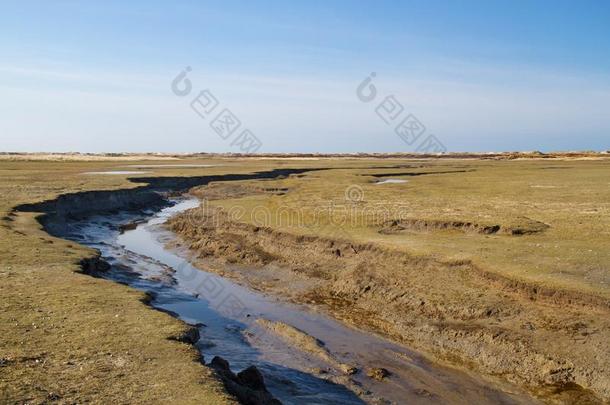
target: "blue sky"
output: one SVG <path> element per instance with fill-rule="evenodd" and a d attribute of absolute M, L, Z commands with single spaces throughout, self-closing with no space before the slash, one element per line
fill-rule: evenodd
<path fill-rule="evenodd" d="M 190 102 L 202 89 L 209 89 L 220 103 L 217 112 L 228 107 L 243 124 L 234 136 L 247 127 L 262 141 L 261 152 L 365 152 L 412 151 L 418 146 L 405 144 L 374 111 L 383 98 L 392 94 L 404 107 L 404 114 L 413 114 L 419 121 L 451 151 L 610 149 L 610 1 L 374 1 L 220 1 L 129 1 L 3 1 L 0 7 L 0 150 L 31 151 L 102 151 L 238 152 L 232 138 L 222 139 L 209 125 L 213 117 L 200 118 L 190 107 Z M 194 88 L 191 95 L 181 98 L 172 93 L 170 83 L 187 65 L 193 69 L 188 76 Z M 362 103 L 356 95 L 356 87 L 372 72 L 377 73 L 373 83 L 380 95 L 372 103 Z"/>

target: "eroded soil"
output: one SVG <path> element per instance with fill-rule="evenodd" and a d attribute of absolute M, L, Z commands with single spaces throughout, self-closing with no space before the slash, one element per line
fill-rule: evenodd
<path fill-rule="evenodd" d="M 437 359 L 473 369 L 485 374 L 498 376 L 526 387 L 536 395 L 551 403 L 593 403 L 610 400 L 609 346 L 610 336 L 610 303 L 602 298 L 571 291 L 552 290 L 521 282 L 517 282 L 483 271 L 467 260 L 450 262 L 431 257 L 414 257 L 405 252 L 370 244 L 358 244 L 339 239 L 302 236 L 234 221 L 212 207 L 188 211 L 170 220 L 169 228 L 180 235 L 201 263 L 227 276 L 239 279 L 259 289 L 288 297 L 296 302 L 319 305 L 340 319 L 377 332 L 431 354 Z M 232 271 L 226 271 L 226 263 L 235 264 Z"/>

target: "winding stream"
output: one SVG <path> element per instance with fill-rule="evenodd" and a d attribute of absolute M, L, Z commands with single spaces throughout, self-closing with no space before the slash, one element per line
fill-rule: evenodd
<path fill-rule="evenodd" d="M 264 375 L 268 390 L 285 404 L 332 404 L 395 403 L 399 404 L 462 403 L 533 403 L 532 398 L 513 386 L 488 381 L 476 375 L 431 363 L 418 353 L 374 335 L 356 330 L 308 308 L 284 302 L 246 288 L 217 275 L 194 268 L 179 252 L 169 250 L 164 247 L 175 236 L 161 226 L 170 216 L 198 205 L 198 200 L 181 198 L 174 205 L 157 212 L 139 214 L 119 213 L 71 221 L 64 237 L 97 249 L 112 268 L 102 276 L 150 293 L 153 297 L 151 306 L 166 311 L 199 328 L 201 338 L 196 345 L 208 363 L 216 354 L 229 361 L 234 372 L 255 364 Z M 257 323 L 258 318 L 287 323 L 320 340 L 336 363 L 290 343 Z M 367 376 L 365 371 L 371 367 L 384 367 L 392 374 L 381 382 Z M 136 220 L 142 221 L 136 228 L 120 233 L 118 225 Z M 360 371 L 350 376 L 344 373 L 337 364 L 354 365 Z"/>

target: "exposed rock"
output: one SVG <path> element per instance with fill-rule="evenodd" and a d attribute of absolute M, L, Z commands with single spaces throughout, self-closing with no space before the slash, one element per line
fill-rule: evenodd
<path fill-rule="evenodd" d="M 155 299 L 156 295 L 157 294 L 151 291 L 147 291 L 143 293 L 143 296 L 141 300 L 143 304 L 149 305 Z"/>
<path fill-rule="evenodd" d="M 128 230 L 133 230 L 137 228 L 139 221 L 134 221 L 128 223 L 119 225 L 119 229 L 120 233 L 123 233 Z"/>
<path fill-rule="evenodd" d="M 273 397 L 267 390 L 264 381 L 264 377 L 255 366 L 251 366 L 240 372 L 236 376 L 230 369 L 230 365 L 228 361 L 219 356 L 215 356 L 210 363 L 209 366 L 214 369 L 222 380 L 228 392 L 235 396 L 240 403 L 246 405 L 281 405 L 281 402 Z"/>
<path fill-rule="evenodd" d="M 266 389 L 263 376 L 258 369 L 254 366 L 250 366 L 237 374 L 237 378 L 239 382 L 243 385 L 248 387 L 254 390 L 264 391 Z"/>
<path fill-rule="evenodd" d="M 85 258 L 80 261 L 81 271 L 86 274 L 93 274 L 107 271 L 111 268 L 110 264 L 105 261 L 98 256 L 93 257 Z"/>
<path fill-rule="evenodd" d="M 211 367 L 218 371 L 223 372 L 231 372 L 229 362 L 227 361 L 223 358 L 219 356 L 215 356 L 212 360 L 210 364 Z"/>

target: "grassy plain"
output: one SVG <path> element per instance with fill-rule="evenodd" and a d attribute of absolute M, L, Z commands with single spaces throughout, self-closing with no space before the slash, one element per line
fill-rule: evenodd
<path fill-rule="evenodd" d="M 242 221 L 295 233 L 349 238 L 361 242 L 372 242 L 406 250 L 414 254 L 440 257 L 451 260 L 470 259 L 484 269 L 550 286 L 590 292 L 610 298 L 610 160 L 465 160 L 358 161 L 324 162 L 321 166 L 350 168 L 319 171 L 275 181 L 265 181 L 264 188 L 288 191 L 277 193 L 259 193 L 210 202 L 224 208 Z M 403 180 L 407 183 L 374 184 L 385 179 Z M 392 229 L 387 229 L 393 219 L 402 222 Z M 489 232 L 478 230 L 475 226 L 491 228 Z M 500 226 L 500 230 L 493 233 L 493 226 Z M 528 233 L 532 234 L 514 235 L 510 232 Z"/>

